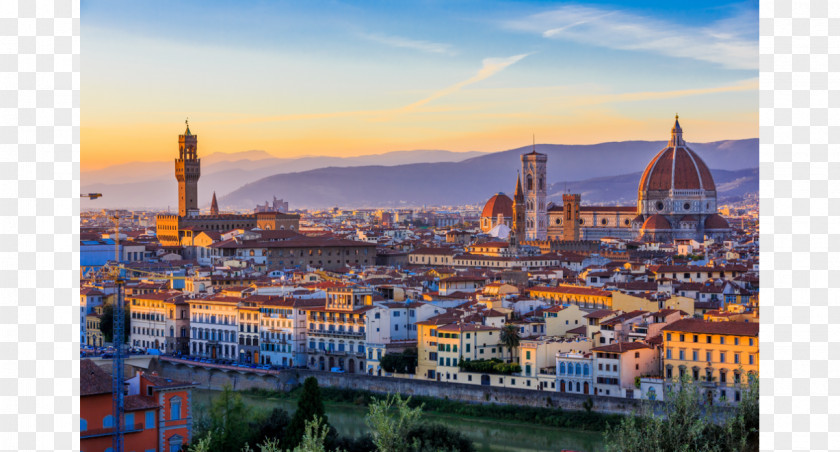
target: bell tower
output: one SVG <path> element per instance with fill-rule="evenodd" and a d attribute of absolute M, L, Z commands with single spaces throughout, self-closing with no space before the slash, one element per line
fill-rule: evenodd
<path fill-rule="evenodd" d="M 535 144 L 533 151 L 521 156 L 525 203 L 525 235 L 527 240 L 546 240 L 547 236 L 546 175 L 547 155 L 535 151 Z"/>
<path fill-rule="evenodd" d="M 199 214 L 197 194 L 197 184 L 200 177 L 200 160 L 197 156 L 197 135 L 191 134 L 187 120 L 185 133 L 179 136 L 179 158 L 175 160 L 175 176 L 178 182 L 179 202 L 179 216 L 194 216 Z"/>

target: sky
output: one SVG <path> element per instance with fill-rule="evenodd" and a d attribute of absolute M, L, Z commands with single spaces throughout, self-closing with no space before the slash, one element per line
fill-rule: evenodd
<path fill-rule="evenodd" d="M 633 140 L 666 140 L 677 112 L 687 141 L 701 142 L 758 137 L 758 0 L 737 2 L 703 1 L 488 2 L 475 0 L 402 2 L 280 1 L 163 1 L 81 0 L 82 171 L 135 161 L 158 161 L 177 158 L 177 140 L 188 117 L 191 131 L 199 136 L 199 155 L 260 149 L 279 157 L 368 155 L 392 151 L 423 149 L 496 152 L 530 144 L 533 136 L 538 143 L 581 144 Z"/>

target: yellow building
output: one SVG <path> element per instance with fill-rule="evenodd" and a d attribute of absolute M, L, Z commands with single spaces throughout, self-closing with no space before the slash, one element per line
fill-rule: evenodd
<path fill-rule="evenodd" d="M 587 313 L 581 310 L 579 306 L 575 305 L 563 306 L 558 305 L 544 310 L 543 314 L 545 321 L 545 336 L 564 336 L 569 330 L 574 329 L 586 324 L 583 316 Z"/>
<path fill-rule="evenodd" d="M 441 381 L 448 381 L 470 383 L 468 375 L 459 377 L 460 370 L 458 364 L 462 358 L 464 361 L 498 358 L 506 358 L 508 353 L 499 343 L 500 328 L 472 323 L 460 323 L 456 315 L 445 313 L 417 323 L 418 339 L 418 366 L 416 372 L 417 378 Z"/>
<path fill-rule="evenodd" d="M 554 304 L 574 304 L 582 308 L 597 309 L 612 309 L 612 292 L 590 287 L 579 286 L 564 284 L 560 284 L 555 287 L 540 286 L 529 289 L 531 297 L 541 300 L 552 302 Z"/>
<path fill-rule="evenodd" d="M 643 297 L 631 295 L 616 291 L 612 293 L 612 309 L 628 312 L 636 310 L 640 310 L 648 312 L 657 312 L 662 309 L 671 309 L 680 310 L 687 313 L 693 313 L 695 308 L 695 300 L 691 298 L 682 296 L 672 296 L 666 299 L 655 299 L 653 300 Z"/>
<path fill-rule="evenodd" d="M 100 347 L 104 347 L 104 337 L 101 331 L 101 318 L 104 306 L 100 305 L 94 307 L 92 312 L 85 317 L 86 327 L 86 345 L 91 346 Z"/>
<path fill-rule="evenodd" d="M 709 400 L 722 401 L 740 401 L 743 385 L 747 384 L 749 375 L 758 377 L 759 367 L 758 323 L 736 322 L 710 322 L 698 319 L 682 319 L 667 326 L 662 329 L 665 377 L 666 381 L 673 381 L 686 374 L 700 382 Z"/>

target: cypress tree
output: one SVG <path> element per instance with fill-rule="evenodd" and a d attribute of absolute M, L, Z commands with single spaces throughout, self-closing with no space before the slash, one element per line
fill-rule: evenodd
<path fill-rule="evenodd" d="M 306 423 L 316 417 L 321 419 L 324 425 L 329 425 L 326 417 L 325 410 L 318 383 L 316 378 L 312 377 L 308 377 L 304 382 L 302 393 L 298 403 L 297 409 L 291 421 L 286 429 L 285 435 L 283 439 L 283 449 L 293 449 L 299 444 L 305 433 Z"/>

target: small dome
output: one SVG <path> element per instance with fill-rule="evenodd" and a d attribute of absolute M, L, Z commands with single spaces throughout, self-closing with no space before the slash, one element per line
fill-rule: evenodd
<path fill-rule="evenodd" d="M 513 202 L 509 197 L 502 193 L 498 193 L 489 199 L 485 205 L 482 211 L 481 217 L 496 218 L 500 213 L 504 217 L 512 218 L 513 212 Z"/>
<path fill-rule="evenodd" d="M 729 229 L 730 227 L 728 223 L 720 214 L 714 214 L 707 217 L 704 223 L 705 229 Z"/>
<path fill-rule="evenodd" d="M 657 214 L 649 217 L 644 223 L 642 227 L 643 230 L 664 230 L 673 229 L 670 223 L 666 217 L 662 215 Z"/>
<path fill-rule="evenodd" d="M 699 222 L 699 219 L 694 215 L 687 215 L 682 217 L 678 222 L 685 223 L 691 222 L 695 223 Z"/>
<path fill-rule="evenodd" d="M 643 224 L 645 220 L 643 215 L 640 214 L 632 220 L 632 223 L 635 224 Z"/>

